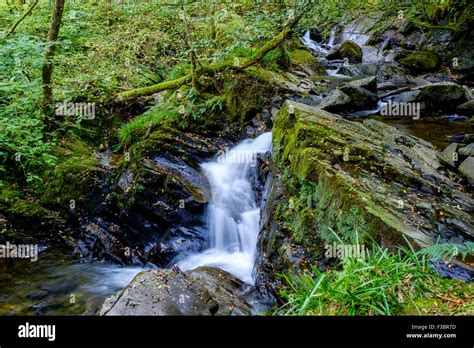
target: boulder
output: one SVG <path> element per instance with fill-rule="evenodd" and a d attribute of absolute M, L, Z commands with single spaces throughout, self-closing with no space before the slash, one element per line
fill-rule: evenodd
<path fill-rule="evenodd" d="M 368 77 L 352 81 L 346 84 L 349 85 L 347 86 L 359 88 L 363 88 L 371 92 L 377 92 L 377 80 L 375 76 L 371 76 L 369 77 Z"/>
<path fill-rule="evenodd" d="M 351 98 L 346 94 L 339 89 L 335 89 L 327 96 L 323 99 L 319 105 L 320 108 L 326 110 L 337 112 L 338 111 L 343 110 L 351 103 Z"/>
<path fill-rule="evenodd" d="M 433 102 L 461 102 L 465 100 L 465 92 L 463 87 L 455 83 L 451 82 L 439 82 L 437 83 L 429 84 L 422 86 L 417 87 L 413 90 L 417 90 L 421 92 L 419 100 L 427 100 Z"/>
<path fill-rule="evenodd" d="M 350 63 L 361 63 L 363 58 L 363 53 L 361 47 L 356 43 L 350 40 L 346 40 L 339 45 L 334 46 L 330 51 L 326 57 L 329 60 L 345 59 L 346 57 Z"/>
<path fill-rule="evenodd" d="M 294 65 L 302 66 L 304 68 L 309 68 L 312 73 L 319 75 L 325 75 L 327 74 L 323 67 L 321 66 L 319 62 L 309 51 L 302 49 L 297 49 L 289 52 L 290 63 Z"/>
<path fill-rule="evenodd" d="M 180 315 L 196 315 L 200 316 L 219 315 L 250 315 L 251 308 L 244 300 L 240 298 L 246 287 L 241 281 L 224 271 L 216 268 L 200 267 L 194 270 L 183 272 L 176 267 L 171 270 L 157 269 L 141 272 L 133 280 L 121 293 L 106 300 L 99 311 L 99 315 L 157 315 L 161 316 Z"/>
<path fill-rule="evenodd" d="M 459 163 L 458 164 L 459 159 L 459 155 L 458 150 L 460 146 L 460 144 L 456 143 L 452 143 L 446 147 L 439 156 L 441 161 L 451 166 L 452 167 L 456 167 Z"/>
<path fill-rule="evenodd" d="M 349 84 L 342 86 L 339 89 L 348 96 L 349 96 L 351 100 L 350 105 L 347 106 L 347 110 L 350 111 L 374 108 L 377 104 L 378 97 L 375 93 L 371 92 L 364 88 L 360 87 L 355 87 Z"/>
<path fill-rule="evenodd" d="M 351 121 L 317 108 L 293 102 L 287 100 L 276 116 L 273 133 L 274 160 L 276 168 L 285 173 L 283 180 L 283 197 L 275 207 L 273 218 L 280 227 L 275 230 L 267 245 L 261 246 L 262 250 L 269 248 L 278 256 L 279 248 L 286 239 L 291 240 L 293 251 L 303 247 L 303 252 L 313 263 L 321 253 L 321 245 L 337 241 L 335 234 L 346 243 L 352 243 L 370 236 L 384 246 L 388 247 L 404 242 L 402 234 L 421 247 L 437 243 L 461 243 L 474 240 L 474 217 L 472 213 L 474 199 L 471 193 L 467 192 L 457 171 L 443 166 L 438 159 L 435 147 L 429 143 L 376 120 Z M 293 113 L 287 113 L 291 105 Z M 267 253 L 272 258 L 272 251 Z"/>
<path fill-rule="evenodd" d="M 437 54 L 429 51 L 419 51 L 407 55 L 403 58 L 399 60 L 400 63 L 411 70 L 416 72 L 427 71 L 435 70 L 440 64 L 440 59 Z"/>
<path fill-rule="evenodd" d="M 474 116 L 474 100 L 471 100 L 469 101 L 457 106 L 456 111 L 461 114 L 467 116 Z"/>
<path fill-rule="evenodd" d="M 458 152 L 460 156 L 464 156 L 466 157 L 470 156 L 474 156 L 474 143 L 472 143 L 468 145 L 459 149 Z"/>
<path fill-rule="evenodd" d="M 465 176 L 468 180 L 471 185 L 474 185 L 474 156 L 470 156 L 462 162 L 460 166 L 458 168 L 459 172 Z"/>

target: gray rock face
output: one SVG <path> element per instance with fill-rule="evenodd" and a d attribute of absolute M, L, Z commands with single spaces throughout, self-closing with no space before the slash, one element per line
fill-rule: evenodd
<path fill-rule="evenodd" d="M 458 163 L 458 159 L 459 153 L 458 155 L 459 144 L 455 143 L 452 143 L 446 147 L 441 154 L 440 159 L 446 164 L 450 165 L 451 167 L 455 167 Z"/>
<path fill-rule="evenodd" d="M 319 105 L 320 108 L 325 110 L 332 111 L 337 111 L 342 109 L 351 102 L 351 98 L 346 94 L 338 89 L 336 89 L 323 99 Z"/>
<path fill-rule="evenodd" d="M 474 100 L 472 100 L 458 106 L 455 110 L 461 114 L 468 116 L 473 116 L 474 114 Z"/>
<path fill-rule="evenodd" d="M 374 93 L 377 92 L 377 81 L 375 76 L 371 76 L 369 77 L 352 81 L 346 84 L 349 85 L 347 86 L 359 88 L 363 88 Z"/>
<path fill-rule="evenodd" d="M 468 145 L 459 149 L 458 154 L 459 152 L 459 155 L 468 157 L 470 156 L 474 156 L 474 143 L 472 143 Z"/>
<path fill-rule="evenodd" d="M 200 267 L 194 270 L 183 272 L 176 268 L 172 270 L 151 270 L 140 273 L 135 278 L 119 295 L 106 300 L 99 312 L 100 315 L 237 315 L 245 315 L 250 314 L 250 307 L 240 296 L 245 289 L 245 285 L 239 280 L 223 270 L 206 267 Z"/>
<path fill-rule="evenodd" d="M 463 175 L 467 178 L 471 185 L 474 185 L 474 157 L 472 155 L 462 162 L 458 169 Z"/>
<path fill-rule="evenodd" d="M 312 217 L 306 221 L 309 225 L 293 232 L 302 234 L 301 245 L 291 248 L 296 251 L 301 246 L 311 257 L 317 257 L 318 253 L 310 254 L 318 247 L 317 230 L 326 225 L 341 235 L 350 232 L 339 227 L 340 221 L 354 209 L 358 209 L 367 233 L 376 237 L 382 245 L 389 246 L 404 234 L 421 246 L 431 245 L 438 240 L 442 243 L 460 243 L 474 240 L 474 217 L 472 213 L 474 198 L 466 189 L 458 172 L 442 165 L 438 159 L 438 153 L 433 145 L 423 140 L 404 133 L 393 127 L 375 120 L 366 120 L 362 123 L 350 121 L 317 108 L 287 101 L 276 117 L 274 128 L 274 157 L 280 170 L 288 171 L 292 177 L 305 183 L 314 183 L 318 188 L 317 202 L 306 215 Z M 278 240 L 277 244 L 261 246 L 261 251 L 273 247 L 273 253 L 281 256 L 288 251 L 280 249 L 288 235 L 278 235 L 278 231 L 269 230 L 268 240 Z M 472 169 L 471 158 L 464 166 L 463 175 Z M 291 120 L 286 111 L 290 104 L 294 112 Z M 271 260 L 279 257 L 265 250 Z M 289 207 L 288 214 L 297 214 Z M 340 202 L 351 202 L 346 205 Z"/>

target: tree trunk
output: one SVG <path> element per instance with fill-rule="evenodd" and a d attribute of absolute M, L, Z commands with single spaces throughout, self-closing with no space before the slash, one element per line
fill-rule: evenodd
<path fill-rule="evenodd" d="M 43 84 L 43 110 L 46 115 L 50 116 L 52 110 L 53 98 L 52 83 L 53 65 L 51 60 L 53 60 L 56 49 L 56 41 L 58 37 L 60 29 L 64 7 L 65 0 L 55 0 L 55 3 L 53 11 L 51 26 L 48 35 L 48 46 L 44 58 L 45 62 L 43 66 L 42 74 Z"/>

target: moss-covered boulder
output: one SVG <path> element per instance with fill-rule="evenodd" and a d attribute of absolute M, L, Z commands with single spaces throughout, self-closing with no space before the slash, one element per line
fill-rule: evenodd
<path fill-rule="evenodd" d="M 413 71 L 431 71 L 437 68 L 440 64 L 440 60 L 439 56 L 435 53 L 428 51 L 419 51 L 407 55 L 403 58 L 398 61 L 403 65 Z"/>
<path fill-rule="evenodd" d="M 474 240 L 474 218 L 470 212 L 474 200 L 471 194 L 466 193 L 458 174 L 442 166 L 438 160 L 435 148 L 427 142 L 399 131 L 395 128 L 374 120 L 367 120 L 363 123 L 351 121 L 319 109 L 287 100 L 276 116 L 273 132 L 274 158 L 276 170 L 283 185 L 281 196 L 273 210 L 274 227 L 267 236 L 267 244 L 261 247 L 269 255 L 268 249 L 272 249 L 277 254 L 284 251 L 280 247 L 286 243 L 292 246 L 287 250 L 298 250 L 313 261 L 322 254 L 323 245 L 334 242 L 352 244 L 370 237 L 387 247 L 404 242 L 403 235 L 422 247 L 438 241 L 442 242 L 461 243 Z"/>
<path fill-rule="evenodd" d="M 363 58 L 363 53 L 361 47 L 356 43 L 350 40 L 346 40 L 339 45 L 335 46 L 328 54 L 326 58 L 329 60 L 343 59 L 347 58 L 350 63 L 361 63 Z"/>
<path fill-rule="evenodd" d="M 297 49 L 290 52 L 289 55 L 291 64 L 300 66 L 311 69 L 311 71 L 318 75 L 325 75 L 327 74 L 323 67 L 320 64 L 316 57 L 315 57 L 308 51 L 304 49 Z"/>

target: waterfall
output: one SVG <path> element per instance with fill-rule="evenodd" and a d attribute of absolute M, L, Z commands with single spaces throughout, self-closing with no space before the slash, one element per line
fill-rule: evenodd
<path fill-rule="evenodd" d="M 335 42 L 338 26 L 334 26 L 331 30 L 330 35 L 328 42 L 328 46 L 333 47 Z"/>
<path fill-rule="evenodd" d="M 215 161 L 203 164 L 202 168 L 210 184 L 212 196 L 208 209 L 208 225 L 210 248 L 201 253 L 193 255 L 178 262 L 178 266 L 184 270 L 193 269 L 200 266 L 208 266 L 220 268 L 232 274 L 238 278 L 250 284 L 254 284 L 253 271 L 257 250 L 257 244 L 259 231 L 260 213 L 249 178 L 250 168 L 256 164 L 256 154 L 269 152 L 271 145 L 271 132 L 267 132 L 254 139 L 246 139 L 232 149 L 224 153 Z"/>

